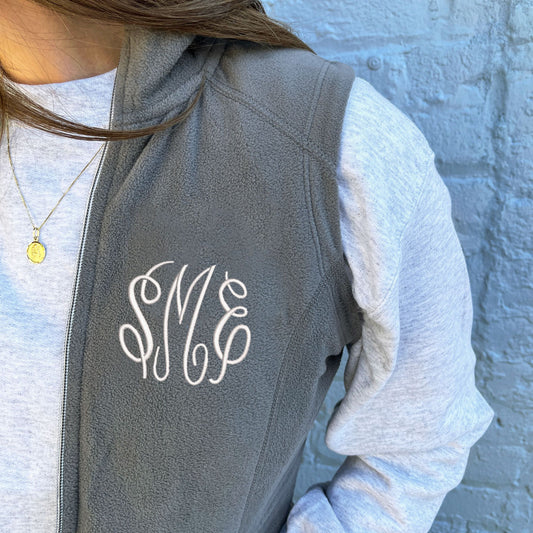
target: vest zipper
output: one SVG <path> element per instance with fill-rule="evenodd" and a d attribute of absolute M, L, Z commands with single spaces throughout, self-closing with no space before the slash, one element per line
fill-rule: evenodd
<path fill-rule="evenodd" d="M 60 446 L 58 480 L 57 515 L 57 524 L 56 533 L 63 533 L 63 510 L 64 488 L 64 462 L 66 406 L 68 379 L 69 349 L 72 332 L 73 315 L 77 300 L 77 294 L 83 254 L 85 248 L 85 244 L 87 233 L 87 228 L 92 206 L 95 189 L 100 177 L 101 170 L 109 145 L 109 141 L 105 141 L 105 145 L 90 192 L 84 221 L 82 229 L 81 242 L 78 253 L 77 266 L 71 299 L 71 304 L 64 345 L 64 368 L 61 419 Z M 118 67 L 115 75 L 111 99 L 110 114 L 108 125 L 109 129 L 112 123 L 115 97 L 116 81 L 118 74 Z"/>

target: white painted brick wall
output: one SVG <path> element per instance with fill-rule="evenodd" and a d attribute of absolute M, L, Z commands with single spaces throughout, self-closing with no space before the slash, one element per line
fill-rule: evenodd
<path fill-rule="evenodd" d="M 478 356 L 477 373 L 479 388 L 496 412 L 494 423 L 472 451 L 463 483 L 446 497 L 431 533 L 533 533 L 533 122 L 533 0 L 265 0 L 269 14 L 288 23 L 319 55 L 353 65 L 358 76 L 367 80 L 418 124 L 436 153 L 437 166 L 452 196 L 454 221 L 467 259 L 474 302 L 473 346 Z M 336 401 L 345 394 L 342 383 L 343 363 L 328 394 L 307 443 L 294 497 L 298 499 L 313 482 L 330 480 L 343 458 L 324 446 L 325 426 Z"/>

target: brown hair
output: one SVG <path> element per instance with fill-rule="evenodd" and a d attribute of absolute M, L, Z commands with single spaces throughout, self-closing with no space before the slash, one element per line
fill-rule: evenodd
<path fill-rule="evenodd" d="M 266 13 L 260 0 L 105 0 L 31 0 L 37 4 L 66 15 L 77 15 L 109 23 L 137 26 L 149 29 L 172 31 L 222 39 L 250 41 L 261 45 L 304 49 L 316 53 L 292 32 L 288 24 L 271 19 Z M 91 127 L 64 119 L 39 105 L 15 88 L 0 65 L 0 140 L 5 128 L 5 121 L 8 117 L 23 122 L 32 127 L 67 137 L 90 140 L 116 140 L 138 137 L 160 131 L 185 119 L 191 111 L 202 93 L 204 82 L 200 87 L 190 106 L 182 113 L 168 121 L 148 128 L 133 130 L 113 130 Z"/>

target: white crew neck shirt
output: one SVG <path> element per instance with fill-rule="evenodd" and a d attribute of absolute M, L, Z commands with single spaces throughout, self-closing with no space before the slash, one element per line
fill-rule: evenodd
<path fill-rule="evenodd" d="M 448 191 L 431 161 L 430 149 L 411 120 L 362 79 L 356 77 L 346 106 L 337 172 L 342 243 L 351 270 L 353 295 L 366 314 L 362 339 L 350 347 L 345 376 L 346 397 L 333 416 L 325 437 L 329 447 L 341 454 L 358 453 L 369 448 L 384 455 L 351 457 L 338 472 L 336 482 L 309 490 L 295 505 L 288 520 L 288 533 L 311 531 L 392 533 L 399 523 L 402 531 L 427 531 L 446 493 L 458 483 L 464 472 L 469 447 L 482 435 L 494 415 L 475 387 L 472 370 L 475 359 L 470 343 L 471 307 L 469 282 L 463 255 L 451 219 Z M 11 174 L 4 137 L 0 146 L 0 497 L 0 533 L 51 533 L 56 531 L 59 451 L 64 370 L 64 343 L 81 238 L 91 188 L 103 150 L 82 175 L 41 230 L 41 240 L 48 250 L 44 262 L 36 266 L 26 258 L 26 248 L 32 239 L 32 228 Z M 16 174 L 35 222 L 39 225 L 102 143 L 66 138 L 11 123 L 11 148 Z M 107 127 L 116 69 L 95 77 L 45 85 L 18 85 L 33 99 L 65 117 L 89 125 Z M 394 439 L 395 427 L 411 427 L 412 454 Z M 405 164 L 411 154 L 423 152 L 428 156 L 428 166 L 419 170 Z M 427 438 L 426 422 L 444 414 L 447 424 Z M 451 378 L 446 390 L 433 390 L 431 383 L 444 372 Z M 397 365 L 388 380 L 377 369 Z M 364 404 L 363 398 L 382 387 L 378 397 Z M 391 482 L 384 488 L 384 477 Z"/>
<path fill-rule="evenodd" d="M 80 177 L 39 232 L 40 240 L 46 248 L 46 256 L 42 264 L 31 264 L 26 255 L 26 249 L 33 237 L 31 224 L 12 175 L 6 148 L 7 140 L 5 134 L 0 149 L 0 363 L 0 532 L 54 532 L 56 525 L 57 485 L 63 385 L 65 332 L 71 302 L 78 252 L 89 193 L 103 150 Z M 34 221 L 39 226 L 65 191 L 102 144 L 62 137 L 24 126 L 13 122 L 10 126 L 10 146 L 16 176 Z M 38 103 L 68 118 L 90 125 L 107 127 L 115 70 L 97 76 L 64 83 L 38 85 L 16 84 Z"/>

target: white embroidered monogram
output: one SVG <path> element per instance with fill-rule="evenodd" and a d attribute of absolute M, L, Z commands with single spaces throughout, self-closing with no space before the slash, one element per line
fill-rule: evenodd
<path fill-rule="evenodd" d="M 119 329 L 119 340 L 122 349 L 129 359 L 142 365 L 142 379 L 148 378 L 148 362 L 153 355 L 152 373 L 155 379 L 160 382 L 166 381 L 170 371 L 171 351 L 169 344 L 169 326 L 172 302 L 175 296 L 179 325 L 183 322 L 189 303 L 193 289 L 204 278 L 188 327 L 182 358 L 182 367 L 185 380 L 191 385 L 197 385 L 204 380 L 209 366 L 209 349 L 203 341 L 195 345 L 191 352 L 191 344 L 196 324 L 206 292 L 209 286 L 216 265 L 212 265 L 198 274 L 187 289 L 185 297 L 182 302 L 182 292 L 183 278 L 188 265 L 184 264 L 168 290 L 162 317 L 163 322 L 164 372 L 160 374 L 158 369 L 160 365 L 159 358 L 160 348 L 159 344 L 154 350 L 154 335 L 141 307 L 141 303 L 147 306 L 154 305 L 161 301 L 163 289 L 154 276 L 157 270 L 166 265 L 174 264 L 174 261 L 164 261 L 150 268 L 147 272 L 134 278 L 129 284 L 128 293 L 129 302 L 137 318 L 141 331 L 131 324 L 122 324 Z M 222 331 L 231 317 L 244 317 L 249 313 L 245 306 L 230 307 L 225 298 L 224 291 L 229 290 L 234 297 L 242 299 L 248 295 L 244 282 L 234 278 L 229 278 L 226 270 L 225 280 L 218 289 L 219 302 L 225 312 L 216 325 L 212 340 L 214 349 L 221 362 L 221 367 L 217 378 L 208 377 L 211 384 L 218 384 L 224 378 L 228 365 L 234 365 L 243 361 L 248 354 L 251 337 L 250 328 L 243 324 L 236 325 L 231 331 L 224 346 L 221 348 L 220 339 Z M 245 346 L 240 355 L 232 359 L 230 355 L 235 337 L 241 329 L 245 333 Z M 197 350 L 203 351 L 203 356 L 200 376 L 194 381 L 190 376 L 190 363 L 195 368 L 199 366 Z M 130 349 L 126 340 L 126 332 L 130 332 L 136 342 L 137 354 Z M 155 296 L 150 298 L 147 294 L 148 284 L 155 290 Z M 235 291 L 232 284 L 241 288 L 242 292 Z M 136 288 L 140 283 L 140 294 L 136 295 Z"/>

